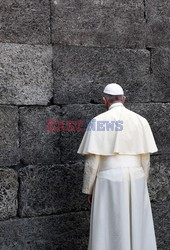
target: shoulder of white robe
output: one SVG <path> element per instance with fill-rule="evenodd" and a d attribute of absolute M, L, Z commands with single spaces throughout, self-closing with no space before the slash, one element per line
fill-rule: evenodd
<path fill-rule="evenodd" d="M 84 154 L 82 155 L 86 154 L 83 152 L 85 152 L 85 148 L 88 148 L 88 145 L 91 132 L 90 129 L 88 132 L 87 128 L 84 134 L 81 142 L 77 152 L 79 154 Z"/>
<path fill-rule="evenodd" d="M 158 151 L 158 150 L 155 140 L 151 127 L 148 121 L 147 120 L 146 118 L 145 120 L 145 127 L 147 130 L 146 132 L 148 133 L 149 139 L 148 137 L 149 143 L 149 148 L 148 153 L 153 153 Z"/>

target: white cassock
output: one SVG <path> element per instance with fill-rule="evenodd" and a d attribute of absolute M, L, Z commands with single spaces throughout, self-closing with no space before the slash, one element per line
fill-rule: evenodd
<path fill-rule="evenodd" d="M 93 129 L 87 129 L 78 150 L 79 154 L 85 155 L 85 163 L 82 192 L 86 194 L 93 194 L 92 198 L 88 250 L 157 250 L 155 233 L 152 213 L 150 199 L 148 191 L 147 181 L 149 176 L 150 162 L 150 154 L 154 152 L 158 151 L 150 126 L 146 119 L 138 114 L 129 110 L 121 102 L 110 105 L 109 110 L 93 118 L 91 122 L 95 122 Z M 106 131 L 97 121 L 104 121 L 105 126 L 109 122 L 123 121 L 123 130 L 117 127 L 117 131 L 110 129 Z"/>

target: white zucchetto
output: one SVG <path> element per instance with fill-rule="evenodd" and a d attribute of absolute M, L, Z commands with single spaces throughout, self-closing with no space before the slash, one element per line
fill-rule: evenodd
<path fill-rule="evenodd" d="M 119 84 L 113 83 L 108 84 L 106 87 L 105 87 L 103 92 L 106 94 L 113 95 L 124 95 L 124 92 L 122 88 Z"/>

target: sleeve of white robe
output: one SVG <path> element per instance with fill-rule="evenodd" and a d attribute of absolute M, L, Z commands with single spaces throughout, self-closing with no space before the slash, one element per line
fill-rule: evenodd
<path fill-rule="evenodd" d="M 82 192 L 86 194 L 92 194 L 93 189 L 96 178 L 99 165 L 99 161 L 100 157 L 101 156 L 93 154 L 89 154 L 85 156 L 85 164 L 83 178 L 83 183 Z"/>
<path fill-rule="evenodd" d="M 141 162 L 145 175 L 147 181 L 148 181 L 150 168 L 150 153 L 145 153 L 147 154 L 141 154 Z"/>

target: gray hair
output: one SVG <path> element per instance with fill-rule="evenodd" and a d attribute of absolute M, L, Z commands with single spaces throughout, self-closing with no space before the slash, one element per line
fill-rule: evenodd
<path fill-rule="evenodd" d="M 104 93 L 103 92 L 103 97 L 104 95 L 105 99 L 106 97 L 109 102 L 110 103 L 114 103 L 114 102 L 119 100 L 122 101 L 122 99 L 123 95 L 112 95 Z"/>

